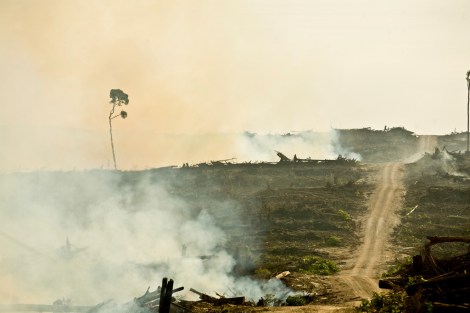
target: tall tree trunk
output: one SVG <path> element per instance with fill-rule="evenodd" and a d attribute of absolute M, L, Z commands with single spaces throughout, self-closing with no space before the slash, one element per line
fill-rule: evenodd
<path fill-rule="evenodd" d="M 469 152 L 470 142 L 470 80 L 468 77 L 467 79 L 468 88 L 467 99 L 467 153 Z"/>
<path fill-rule="evenodd" d="M 109 120 L 110 136 L 112 152 L 114 165 L 115 170 L 117 169 L 116 160 L 115 154 L 113 141 L 112 126 L 112 117 L 114 113 L 115 108 L 115 104 L 114 103 L 111 112 L 110 110 Z"/>

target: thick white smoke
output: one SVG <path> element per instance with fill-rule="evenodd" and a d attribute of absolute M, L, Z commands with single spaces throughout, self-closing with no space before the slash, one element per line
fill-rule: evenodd
<path fill-rule="evenodd" d="M 166 178 L 135 172 L 122 173 L 107 171 L 85 172 L 38 172 L 26 174 L 4 174 L 0 176 L 0 200 L 3 205 L 0 216 L 0 303 L 50 303 L 59 298 L 70 298 L 73 304 L 92 305 L 112 298 L 124 302 L 144 293 L 148 286 L 155 288 L 163 277 L 174 278 L 176 286 L 191 287 L 210 294 L 214 292 L 243 295 L 255 300 L 268 293 L 284 295 L 290 291 L 278 281 L 260 283 L 248 278 L 239 278 L 231 274 L 236 260 L 224 249 L 228 237 L 217 223 L 212 212 L 204 208 L 195 208 L 186 202 L 171 194 L 171 188 L 164 182 Z M 218 208 L 221 214 L 230 214 L 235 203 L 213 200 L 210 205 Z"/>
<path fill-rule="evenodd" d="M 334 152 L 338 155 L 340 155 L 349 159 L 354 159 L 358 161 L 362 161 L 362 156 L 358 153 L 350 150 L 342 146 L 340 142 L 340 137 L 339 139 L 340 133 L 336 130 L 331 130 L 330 134 L 331 142 L 331 143 L 334 147 Z"/>

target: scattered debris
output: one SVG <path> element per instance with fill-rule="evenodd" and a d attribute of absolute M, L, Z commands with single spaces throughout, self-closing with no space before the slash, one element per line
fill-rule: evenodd
<path fill-rule="evenodd" d="M 277 155 L 280 159 L 279 163 L 280 162 L 291 162 L 291 159 L 286 156 L 282 153 L 278 151 L 275 151 Z"/>
<path fill-rule="evenodd" d="M 280 273 L 275 276 L 275 278 L 280 280 L 281 279 L 291 274 L 291 272 L 289 271 L 285 271 L 281 273 Z"/>
<path fill-rule="evenodd" d="M 414 212 L 418 207 L 418 205 L 414 206 L 410 211 L 410 212 L 407 213 L 406 216 L 408 216 Z"/>
<path fill-rule="evenodd" d="M 245 302 L 245 296 L 239 297 L 226 298 L 222 296 L 220 298 L 216 298 L 200 292 L 190 287 L 190 291 L 198 295 L 199 295 L 200 299 L 203 301 L 217 305 L 228 304 L 239 305 L 243 305 Z"/>
<path fill-rule="evenodd" d="M 427 237 L 429 241 L 425 246 L 422 254 L 413 257 L 413 262 L 405 274 L 399 277 L 383 279 L 379 281 L 379 288 L 392 289 L 396 291 L 405 291 L 408 296 L 407 305 L 414 312 L 421 312 L 427 303 L 431 303 L 433 308 L 433 312 L 461 312 L 470 310 L 470 302 L 468 296 L 470 288 L 470 251 L 468 250 L 462 255 L 438 259 L 432 254 L 431 247 L 436 244 L 453 243 L 459 242 L 460 243 L 470 244 L 470 237 Z"/>
<path fill-rule="evenodd" d="M 273 166 L 292 165 L 294 164 L 299 165 L 303 164 L 310 165 L 322 164 L 326 163 L 339 164 L 349 164 L 353 165 L 358 163 L 357 159 L 351 158 L 347 158 L 340 154 L 336 159 L 313 159 L 309 157 L 307 158 L 298 158 L 295 153 L 292 159 L 288 157 L 283 153 L 275 150 L 277 156 L 281 159 L 277 162 L 269 162 L 261 161 L 251 162 L 253 161 L 239 163 L 231 161 L 237 158 L 233 158 L 222 160 L 212 161 L 199 163 L 192 165 L 188 163 L 182 163 L 184 164 L 180 167 L 184 169 L 197 168 L 204 168 L 213 167 L 217 168 L 228 167 L 266 167 Z"/>

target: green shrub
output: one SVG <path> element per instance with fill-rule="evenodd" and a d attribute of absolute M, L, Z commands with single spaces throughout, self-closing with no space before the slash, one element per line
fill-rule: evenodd
<path fill-rule="evenodd" d="M 302 306 L 307 304 L 307 301 L 304 296 L 300 295 L 297 295 L 293 296 L 289 296 L 286 300 L 286 304 L 289 306 Z"/>
<path fill-rule="evenodd" d="M 405 308 L 405 302 L 406 292 L 392 292 L 388 293 L 380 294 L 374 292 L 371 300 L 363 300 L 360 306 L 356 308 L 358 313 L 359 312 L 387 313 L 397 313 L 404 312 Z"/>
<path fill-rule="evenodd" d="M 420 275 L 416 275 L 418 276 L 410 276 L 408 277 L 408 281 L 406 285 L 408 286 L 416 284 L 422 282 L 427 281 Z"/>
<path fill-rule="evenodd" d="M 267 294 L 262 298 L 264 298 L 266 306 L 274 306 L 278 300 L 277 299 L 275 295 L 273 294 Z"/>
<path fill-rule="evenodd" d="M 382 277 L 388 277 L 397 276 L 402 274 L 406 272 L 411 265 L 412 263 L 412 259 L 411 257 L 407 257 L 407 258 L 401 261 L 397 264 L 395 264 L 389 267 L 382 275 Z"/>
<path fill-rule="evenodd" d="M 337 266 L 333 261 L 326 259 L 313 256 L 309 256 L 311 257 L 306 257 L 302 259 L 300 271 L 306 273 L 310 274 L 323 275 L 332 275 L 338 272 L 340 270 Z"/>
<path fill-rule="evenodd" d="M 340 216 L 343 220 L 348 222 L 352 221 L 352 219 L 349 213 L 341 209 L 339 209 L 338 212 Z"/>
<path fill-rule="evenodd" d="M 325 239 L 325 243 L 326 245 L 336 247 L 341 246 L 342 242 L 342 239 L 340 237 L 332 235 L 332 236 L 329 237 Z"/>

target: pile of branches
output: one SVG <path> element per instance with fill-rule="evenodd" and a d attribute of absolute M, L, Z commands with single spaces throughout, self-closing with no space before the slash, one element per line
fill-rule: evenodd
<path fill-rule="evenodd" d="M 470 244 L 470 237 L 426 237 L 429 241 L 425 246 L 423 252 L 419 255 L 414 256 L 412 263 L 401 276 L 397 277 L 379 280 L 379 288 L 392 289 L 398 292 L 405 291 L 408 296 L 406 306 L 408 312 L 427 312 L 432 305 L 432 312 L 470 312 L 470 249 L 457 256 L 437 259 L 432 253 L 432 246 L 437 244 L 454 243 L 461 243 Z"/>

